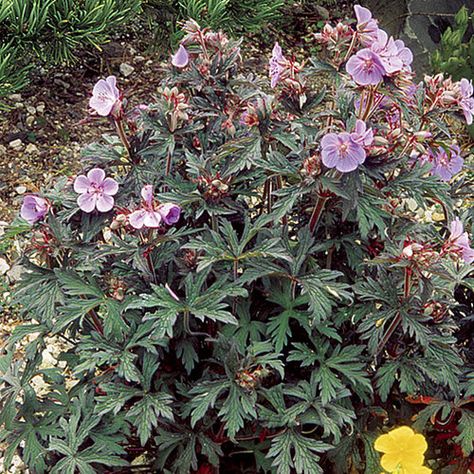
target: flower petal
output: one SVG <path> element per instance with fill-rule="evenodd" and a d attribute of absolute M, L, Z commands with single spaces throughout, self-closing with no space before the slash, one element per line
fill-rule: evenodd
<path fill-rule="evenodd" d="M 103 181 L 103 185 L 102 183 L 104 193 L 105 193 L 111 196 L 115 195 L 118 191 L 119 185 L 118 187 L 118 183 L 112 178 L 108 177 Z"/>
<path fill-rule="evenodd" d="M 400 467 L 400 455 L 398 451 L 397 452 L 384 454 L 381 459 L 380 463 L 383 469 L 391 473 L 395 471 L 396 471 L 396 469 Z"/>
<path fill-rule="evenodd" d="M 102 96 L 92 96 L 89 101 L 89 107 L 93 109 L 101 116 L 105 117 L 110 115 L 115 103 L 113 100 Z"/>
<path fill-rule="evenodd" d="M 103 169 L 99 168 L 93 168 L 88 172 L 87 176 L 91 183 L 92 184 L 101 185 L 104 180 L 105 176 L 105 173 Z"/>
<path fill-rule="evenodd" d="M 107 212 L 111 210 L 113 208 L 114 204 L 114 198 L 108 194 L 102 193 L 97 196 L 96 206 L 99 212 Z"/>
<path fill-rule="evenodd" d="M 391 452 L 398 451 L 397 447 L 394 445 L 393 440 L 390 436 L 389 434 L 383 434 L 377 438 L 374 444 L 374 449 L 377 451 L 384 453 L 389 453 Z"/>
<path fill-rule="evenodd" d="M 96 205 L 97 196 L 96 193 L 83 193 L 78 197 L 77 202 L 81 210 L 87 213 L 91 212 L 95 209 Z"/>
<path fill-rule="evenodd" d="M 119 90 L 116 86 L 116 77 L 112 75 L 110 77 L 109 75 L 106 79 L 107 85 L 108 83 L 109 90 L 115 98 L 115 99 L 119 99 L 120 95 L 120 91 Z"/>
<path fill-rule="evenodd" d="M 130 225 L 136 229 L 140 229 L 142 228 L 144 224 L 144 220 L 146 212 L 146 211 L 142 209 L 132 212 L 129 216 L 129 221 Z"/>
<path fill-rule="evenodd" d="M 155 211 L 149 211 L 145 213 L 144 224 L 147 227 L 152 228 L 156 228 L 160 226 L 162 218 L 160 214 L 161 213 L 159 213 Z"/>
<path fill-rule="evenodd" d="M 152 204 L 153 200 L 153 186 L 151 185 L 144 185 L 141 191 L 141 195 L 146 204 L 150 206 Z"/>
<path fill-rule="evenodd" d="M 172 56 L 172 65 L 178 68 L 182 68 L 186 67 L 189 61 L 189 55 L 185 47 L 181 44 L 179 47 L 178 51 Z"/>
<path fill-rule="evenodd" d="M 78 176 L 77 176 L 74 182 L 74 191 L 77 193 L 82 194 L 88 192 L 89 188 L 91 184 L 89 179 L 84 175 L 80 175 Z"/>

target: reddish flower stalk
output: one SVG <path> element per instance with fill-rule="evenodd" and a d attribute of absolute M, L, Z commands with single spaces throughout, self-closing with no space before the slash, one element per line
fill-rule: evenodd
<path fill-rule="evenodd" d="M 309 228 L 311 233 L 314 233 L 320 218 L 325 206 L 325 204 L 328 198 L 326 196 L 322 196 L 320 195 L 317 200 L 311 216 L 309 224 Z"/>

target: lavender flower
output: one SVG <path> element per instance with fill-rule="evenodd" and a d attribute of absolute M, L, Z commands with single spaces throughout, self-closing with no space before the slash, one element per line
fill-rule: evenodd
<path fill-rule="evenodd" d="M 330 133 L 324 136 L 321 141 L 322 152 L 321 153 L 323 164 L 329 168 L 334 168 L 343 173 L 352 171 L 365 161 L 366 153 L 363 147 L 359 144 L 353 141 L 350 134 L 346 132 L 343 132 L 338 134 Z"/>
<path fill-rule="evenodd" d="M 368 48 L 364 48 L 351 57 L 346 64 L 346 69 L 354 81 L 359 85 L 365 86 L 366 85 L 377 85 L 383 78 L 386 72 L 379 56 Z"/>
<path fill-rule="evenodd" d="M 108 212 L 114 207 L 114 200 L 113 196 L 118 192 L 118 184 L 113 178 L 105 177 L 105 171 L 99 168 L 94 168 L 88 172 L 87 176 L 83 175 L 77 176 L 74 182 L 74 188 L 75 192 L 80 194 L 77 200 L 78 205 L 82 211 L 89 213 L 96 209 L 100 212 Z"/>
<path fill-rule="evenodd" d="M 172 56 L 172 65 L 178 68 L 183 68 L 187 66 L 189 62 L 189 54 L 185 47 L 181 44 L 178 49 L 176 53 Z"/>
<path fill-rule="evenodd" d="M 159 227 L 163 221 L 165 224 L 170 225 L 175 224 L 179 219 L 181 210 L 179 206 L 169 203 L 160 205 L 155 210 L 153 189 L 152 185 L 145 185 L 140 192 L 143 199 L 143 203 L 141 208 L 131 213 L 129 217 L 129 224 L 136 229 L 140 229 L 144 227 L 153 228 Z"/>
<path fill-rule="evenodd" d="M 363 120 L 357 119 L 354 131 L 350 135 L 352 141 L 362 146 L 366 147 L 370 146 L 373 142 L 374 138 L 373 136 L 373 132 L 371 128 L 367 129 L 366 123 Z"/>
<path fill-rule="evenodd" d="M 372 13 L 368 9 L 363 7 L 359 5 L 354 5 L 354 9 L 357 20 L 357 31 L 359 35 L 360 40 L 363 46 L 368 46 L 374 42 L 377 38 L 379 28 L 376 20 L 372 18 Z"/>
<path fill-rule="evenodd" d="M 460 154 L 460 148 L 456 145 L 452 145 L 448 152 L 440 146 L 435 154 L 431 154 L 431 161 L 433 164 L 431 171 L 432 174 L 437 176 L 444 181 L 450 181 L 455 174 L 459 173 L 462 169 L 464 161 Z"/>
<path fill-rule="evenodd" d="M 459 83 L 460 89 L 460 99 L 459 104 L 462 110 L 466 120 L 467 124 L 470 125 L 473 123 L 474 107 L 473 88 L 472 81 L 462 78 Z"/>
<path fill-rule="evenodd" d="M 170 203 L 166 203 L 159 206 L 158 211 L 161 215 L 164 221 L 167 225 L 171 225 L 175 224 L 179 221 L 181 210 L 179 206 Z"/>
<path fill-rule="evenodd" d="M 275 88 L 281 77 L 281 73 L 284 71 L 284 67 L 281 63 L 286 61 L 286 59 L 282 53 L 282 49 L 278 43 L 276 42 L 272 51 L 272 56 L 269 63 L 269 72 L 271 80 L 271 88 Z"/>
<path fill-rule="evenodd" d="M 21 217 L 27 221 L 31 225 L 43 219 L 46 215 L 50 207 L 48 201 L 40 197 L 33 195 L 28 195 L 24 198 L 20 213 Z"/>
<path fill-rule="evenodd" d="M 385 70 L 385 74 L 393 74 L 402 70 L 404 65 L 403 61 L 399 56 L 399 50 L 393 38 L 388 36 L 386 32 L 379 29 L 377 40 L 372 44 L 370 48 L 373 53 L 377 54 Z"/>
<path fill-rule="evenodd" d="M 121 105 L 120 96 L 120 92 L 116 85 L 116 80 L 115 76 L 110 76 L 105 79 L 100 79 L 95 85 L 93 89 L 93 94 L 89 102 L 89 106 L 98 114 L 102 116 L 108 116 L 112 114 L 116 114 L 120 109 Z"/>
<path fill-rule="evenodd" d="M 461 254 L 461 256 L 465 262 L 469 264 L 474 261 L 474 249 L 470 248 L 470 243 L 468 233 L 464 231 L 463 223 L 457 217 L 450 225 L 450 230 L 451 234 L 449 238 L 449 243 L 453 245 Z"/>

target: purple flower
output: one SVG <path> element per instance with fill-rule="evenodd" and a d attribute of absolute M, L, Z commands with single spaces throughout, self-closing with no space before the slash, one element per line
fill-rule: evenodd
<path fill-rule="evenodd" d="M 115 76 L 110 76 L 105 79 L 100 79 L 95 85 L 93 89 L 93 94 L 89 102 L 89 106 L 102 116 L 108 116 L 115 113 L 119 110 L 121 105 L 120 96 L 120 92 L 116 85 L 116 80 Z"/>
<path fill-rule="evenodd" d="M 401 40 L 397 39 L 396 41 L 395 39 L 395 45 L 398 51 L 397 54 L 401 61 L 402 61 L 404 68 L 405 68 L 409 70 L 412 68 L 410 66 L 413 60 L 413 54 L 411 50 L 407 47 L 406 47 L 404 42 Z M 413 85 L 412 83 L 412 88 L 417 86 Z"/>
<path fill-rule="evenodd" d="M 83 212 L 90 213 L 96 208 L 99 212 L 108 212 L 114 207 L 114 200 L 113 196 L 118 192 L 118 184 L 113 178 L 105 177 L 105 171 L 99 168 L 94 168 L 88 172 L 87 176 L 83 175 L 77 176 L 74 182 L 74 188 L 75 192 L 80 194 L 77 200 L 78 205 Z"/>
<path fill-rule="evenodd" d="M 404 63 L 399 54 L 399 48 L 393 38 L 388 36 L 386 32 L 379 29 L 377 40 L 372 44 L 370 48 L 373 53 L 377 54 L 382 64 L 386 74 L 392 74 L 400 71 L 403 69 Z M 404 42 L 402 47 L 400 44 L 400 49 L 404 49 Z"/>
<path fill-rule="evenodd" d="M 346 132 L 343 132 L 338 134 L 332 133 L 327 134 L 322 138 L 321 143 L 322 150 L 321 154 L 324 165 L 329 168 L 334 168 L 343 173 L 352 171 L 365 161 L 366 153 L 363 147 L 359 144 L 353 141 L 350 134 Z"/>
<path fill-rule="evenodd" d="M 430 161 L 434 164 L 431 170 L 432 174 L 437 176 L 444 181 L 450 181 L 454 175 L 460 172 L 463 166 L 464 161 L 460 154 L 460 148 L 456 145 L 452 145 L 447 152 L 444 148 L 439 147 L 435 155 L 433 153 Z"/>
<path fill-rule="evenodd" d="M 33 195 L 28 195 L 24 198 L 20 214 L 22 218 L 32 225 L 37 222 L 43 219 L 46 215 L 50 207 L 48 201 L 40 197 Z"/>
<path fill-rule="evenodd" d="M 189 54 L 185 47 L 181 44 L 178 49 L 176 53 L 172 56 L 172 65 L 178 68 L 183 68 L 187 66 L 189 62 Z"/>
<path fill-rule="evenodd" d="M 374 138 L 373 136 L 373 132 L 371 128 L 367 129 L 365 122 L 363 120 L 357 119 L 354 131 L 350 135 L 352 141 L 362 146 L 366 147 L 370 146 L 373 142 Z"/>
<path fill-rule="evenodd" d="M 364 48 L 351 57 L 346 64 L 346 69 L 354 81 L 359 85 L 376 85 L 381 81 L 385 73 L 384 65 L 383 67 L 380 57 L 368 48 Z"/>
<path fill-rule="evenodd" d="M 161 215 L 164 221 L 168 225 L 172 225 L 178 222 L 180 217 L 181 209 L 178 205 L 167 203 L 159 206 L 158 211 Z"/>
<path fill-rule="evenodd" d="M 271 80 L 271 87 L 274 88 L 280 80 L 281 74 L 284 70 L 284 66 L 282 65 L 286 60 L 282 53 L 282 49 L 278 43 L 276 42 L 272 51 L 272 56 L 269 63 L 269 72 Z"/>
<path fill-rule="evenodd" d="M 354 9 L 357 20 L 357 32 L 359 33 L 359 37 L 363 46 L 368 46 L 374 42 L 377 38 L 378 33 L 378 29 L 377 21 L 372 18 L 372 13 L 368 9 L 363 7 L 359 5 L 354 5 Z"/>
<path fill-rule="evenodd" d="M 144 227 L 153 228 L 159 227 L 163 221 L 165 224 L 170 225 L 175 224 L 179 219 L 181 210 L 179 206 L 169 203 L 160 205 L 155 210 L 153 190 L 152 185 L 145 185 L 140 192 L 143 199 L 143 203 L 141 208 L 133 212 L 129 216 L 129 224 L 136 229 L 140 229 Z"/>
<path fill-rule="evenodd" d="M 449 238 L 450 243 L 459 251 L 461 252 L 461 255 L 464 261 L 469 264 L 474 261 L 474 249 L 470 248 L 470 243 L 468 233 L 464 231 L 463 223 L 457 217 L 450 225 L 450 230 L 451 234 Z"/>
<path fill-rule="evenodd" d="M 472 81 L 462 78 L 459 83 L 460 87 L 460 95 L 461 97 L 459 103 L 465 117 L 467 124 L 471 125 L 473 121 L 474 110 L 474 106 L 473 89 Z"/>

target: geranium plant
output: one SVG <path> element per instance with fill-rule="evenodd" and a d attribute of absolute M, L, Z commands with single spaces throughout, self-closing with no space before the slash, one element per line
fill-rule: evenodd
<path fill-rule="evenodd" d="M 0 365 L 4 369 L 0 423 L 9 461 L 16 451 L 35 473 L 151 472 L 180 473 L 245 472 L 305 473 L 400 472 L 405 462 L 424 472 L 452 463 L 466 470 L 472 456 L 474 376 L 472 344 L 472 250 L 467 231 L 473 214 L 454 206 L 468 194 L 469 174 L 463 161 L 466 152 L 451 131 L 452 124 L 470 119 L 474 109 L 471 84 L 437 76 L 414 83 L 411 51 L 381 30 L 369 11 L 356 5 L 357 20 L 326 26 L 316 39 L 324 46 L 323 57 L 304 64 L 276 44 L 269 65 L 271 80 L 243 74 L 239 44 L 190 21 L 162 85 L 149 104 L 130 109 L 113 77 L 99 82 L 90 101 L 91 111 L 118 131 L 83 149 L 84 172 L 36 196 L 27 196 L 20 215 L 33 226 L 26 236 L 22 279 L 14 291 L 25 321 L 12 335 Z M 64 341 L 55 367 L 44 367 L 42 353 L 51 337 Z M 406 454 L 386 439 L 420 439 L 426 439 Z M 23 359 L 15 360 L 14 348 L 28 337 Z M 32 389 L 32 377 L 41 377 L 45 384 L 41 393 Z"/>

